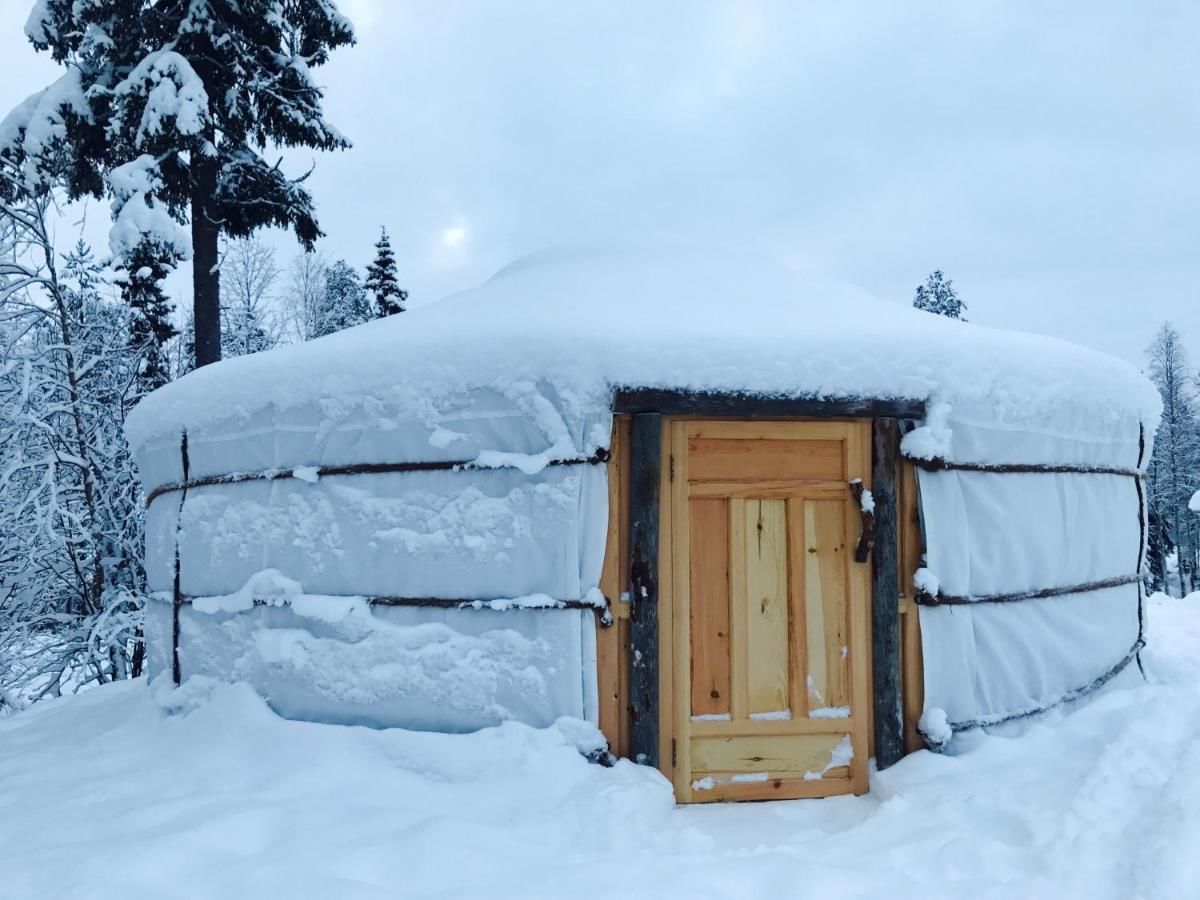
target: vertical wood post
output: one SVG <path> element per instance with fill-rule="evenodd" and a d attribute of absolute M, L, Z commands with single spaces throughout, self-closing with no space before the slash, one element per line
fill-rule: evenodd
<path fill-rule="evenodd" d="M 874 579 L 872 610 L 872 627 L 875 753 L 877 769 L 882 770 L 900 760 L 904 754 L 904 732 L 900 654 L 897 512 L 897 491 L 899 436 L 898 422 L 892 418 L 877 418 L 874 425 L 872 490 L 875 509 Z"/>
<path fill-rule="evenodd" d="M 631 754 L 636 763 L 659 766 L 659 672 L 658 583 L 660 482 L 662 418 L 657 412 L 632 415 L 630 441 L 630 640 L 630 680 Z"/>

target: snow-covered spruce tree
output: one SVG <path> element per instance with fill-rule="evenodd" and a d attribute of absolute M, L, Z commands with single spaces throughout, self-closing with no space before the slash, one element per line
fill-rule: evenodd
<path fill-rule="evenodd" d="M 139 231 L 161 247 L 192 253 L 196 363 L 202 365 L 219 359 L 221 350 L 218 249 L 221 236 L 246 237 L 262 226 L 290 227 L 307 248 L 320 236 L 313 201 L 301 178 L 291 179 L 263 155 L 277 147 L 346 148 L 350 143 L 323 120 L 323 93 L 311 71 L 326 62 L 332 49 L 354 43 L 352 27 L 328 0 L 37 0 L 25 28 L 30 41 L 67 69 L 63 77 L 16 109 L 0 130 L 0 146 L 6 146 L 31 182 L 62 181 L 71 197 L 119 195 L 123 181 L 136 180 L 142 190 L 114 206 L 127 231 L 117 248 L 130 255 L 139 243 L 129 232 Z M 190 223 L 190 247 L 179 248 L 165 218 Z"/>
<path fill-rule="evenodd" d="M 404 311 L 408 293 L 399 287 L 395 257 L 385 228 L 381 228 L 381 237 L 375 245 L 376 253 L 375 259 L 367 268 L 367 276 L 364 287 L 374 296 L 374 314 L 380 318 Z"/>
<path fill-rule="evenodd" d="M 1150 377 L 1159 389 L 1163 405 L 1163 416 L 1156 436 L 1148 477 L 1149 499 L 1167 539 L 1166 543 L 1159 542 L 1165 552 L 1167 544 L 1174 546 L 1178 554 L 1181 589 L 1184 593 L 1195 588 L 1197 567 L 1200 562 L 1200 527 L 1188 508 L 1189 500 L 1200 486 L 1200 421 L 1197 416 L 1196 383 L 1179 333 L 1169 321 L 1160 328 L 1147 350 Z"/>
<path fill-rule="evenodd" d="M 223 356 L 245 355 L 269 349 L 278 343 L 279 337 L 274 319 L 269 308 L 270 295 L 279 276 L 272 249 L 254 237 L 229 241 L 222 259 L 222 337 Z"/>
<path fill-rule="evenodd" d="M 912 307 L 948 317 L 965 321 L 966 303 L 959 298 L 950 279 L 946 278 L 941 270 L 935 270 L 927 279 L 925 283 L 917 287 Z"/>
<path fill-rule="evenodd" d="M 103 297 L 101 273 L 84 246 L 59 260 L 46 222 L 51 196 L 27 192 L 22 174 L 0 161 L 0 225 L 11 238 L 0 251 L 0 685 L 3 705 L 18 706 L 89 683 L 131 677 L 141 670 L 140 615 L 145 592 L 140 491 L 122 434 L 124 413 L 137 375 L 138 356 L 128 345 L 129 309 Z"/>
<path fill-rule="evenodd" d="M 338 260 L 329 267 L 326 273 L 325 289 L 320 306 L 313 318 L 312 329 L 314 339 L 368 321 L 372 315 L 366 292 L 355 269 L 343 260 Z"/>
<path fill-rule="evenodd" d="M 122 287 L 122 297 L 131 310 L 129 345 L 140 358 L 136 395 L 139 397 L 164 385 L 171 380 L 169 353 L 170 342 L 178 333 L 171 321 L 172 305 L 160 285 L 168 273 L 168 267 L 163 257 L 149 241 L 141 241 L 132 251 L 123 265 L 125 271 Z"/>

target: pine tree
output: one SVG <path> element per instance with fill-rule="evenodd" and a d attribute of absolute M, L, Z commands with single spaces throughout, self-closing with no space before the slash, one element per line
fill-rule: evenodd
<path fill-rule="evenodd" d="M 913 307 L 925 311 L 964 321 L 967 304 L 959 298 L 953 287 L 953 282 L 944 276 L 942 270 L 936 270 L 927 278 L 926 283 L 917 287 L 913 302 Z"/>
<path fill-rule="evenodd" d="M 355 269 L 343 260 L 339 260 L 327 268 L 325 290 L 320 309 L 316 311 L 311 324 L 313 338 L 320 337 L 368 321 L 372 315 L 366 292 Z"/>
<path fill-rule="evenodd" d="M 367 267 L 366 289 L 374 294 L 374 312 L 377 317 L 381 318 L 405 311 L 404 304 L 408 296 L 407 292 L 399 287 L 395 259 L 386 230 L 381 227 L 381 237 L 375 245 L 376 255 L 374 262 Z"/>
<path fill-rule="evenodd" d="M 350 143 L 323 120 L 323 92 L 311 72 L 328 60 L 331 50 L 355 42 L 352 28 L 331 0 L 87 0 L 39 0 L 25 28 L 30 41 L 67 69 L 58 81 L 20 105 L 6 121 L 1 151 L 20 167 L 31 189 L 62 182 L 71 198 L 111 196 L 115 221 L 111 242 L 115 257 L 126 265 L 144 240 L 155 244 L 168 266 L 192 255 L 196 361 L 201 366 L 221 357 L 218 248 L 221 236 L 243 237 L 266 225 L 290 227 L 307 248 L 321 235 L 312 198 L 300 179 L 290 179 L 262 154 L 277 146 L 343 149 Z M 190 235 L 179 226 L 190 219 Z"/>
<path fill-rule="evenodd" d="M 84 306 L 97 294 L 97 284 L 100 280 L 100 271 L 90 247 L 80 238 L 73 248 L 62 256 L 63 262 L 63 283 L 62 288 L 71 320 L 76 323 L 82 319 Z"/>
<path fill-rule="evenodd" d="M 166 384 L 171 379 L 167 345 L 178 333 L 171 321 L 172 305 L 160 286 L 169 271 L 162 257 L 149 242 L 141 242 L 133 251 L 124 265 L 127 272 L 122 289 L 122 299 L 130 306 L 131 313 L 129 345 L 140 357 L 137 381 L 137 394 L 142 395 Z"/>

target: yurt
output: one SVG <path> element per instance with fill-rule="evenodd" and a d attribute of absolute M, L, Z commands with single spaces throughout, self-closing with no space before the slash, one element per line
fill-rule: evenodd
<path fill-rule="evenodd" d="M 866 791 L 871 759 L 882 768 L 924 745 L 954 752 L 971 733 L 1017 724 L 1139 675 L 1146 517 L 1143 478 L 1159 413 L 1156 391 L 1130 364 L 1056 339 L 984 328 L 922 312 L 731 249 L 661 242 L 562 247 L 518 260 L 475 289 L 328 337 L 202 368 L 145 398 L 127 422 L 147 501 L 148 638 L 152 669 L 177 681 L 198 675 L 250 682 L 281 715 L 331 723 L 463 732 L 511 720 L 545 727 L 566 716 L 598 725 L 614 755 L 661 768 L 683 801 L 812 797 Z"/>

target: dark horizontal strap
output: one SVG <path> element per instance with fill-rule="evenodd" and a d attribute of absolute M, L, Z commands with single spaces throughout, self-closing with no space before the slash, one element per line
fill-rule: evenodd
<path fill-rule="evenodd" d="M 1046 705 L 1017 712 L 995 716 L 984 716 L 960 722 L 952 722 L 948 725 L 954 733 L 971 730 L 982 727 L 993 727 L 1034 717 L 1056 708 L 1078 700 L 1098 690 L 1123 671 L 1136 657 L 1145 644 L 1144 640 L 1139 637 L 1126 655 L 1111 668 L 1084 686 L 1067 692 L 1053 702 Z"/>
<path fill-rule="evenodd" d="M 886 417 L 904 419 L 921 419 L 925 417 L 926 403 L 923 399 L 888 399 L 861 397 L 821 397 L 747 391 L 687 390 L 638 386 L 622 386 L 613 391 L 613 412 L 621 414 L 656 413 L 667 415 L 737 416 L 742 417 L 774 416 L 799 417 Z"/>
<path fill-rule="evenodd" d="M 915 603 L 924 606 L 947 606 L 960 605 L 967 606 L 985 603 L 1008 603 L 1047 598 L 1094 591 L 1136 583 L 1142 580 L 1142 574 L 1132 574 L 1071 586 L 1050 588 L 1016 593 L 975 596 L 961 596 L 940 594 L 932 595 L 924 591 L 918 591 L 915 595 Z"/>
<path fill-rule="evenodd" d="M 435 461 L 396 463 L 367 463 L 313 467 L 298 466 L 294 468 L 311 468 L 320 477 L 344 475 L 375 474 L 435 471 L 505 469 L 516 467 L 483 465 L 473 460 Z M 298 478 L 294 469 L 279 469 L 256 472 L 245 472 L 208 476 L 160 485 L 149 492 L 145 502 L 147 507 L 157 498 L 163 494 L 195 487 L 230 484 L 254 481 L 271 481 Z M 549 460 L 548 466 L 592 465 L 606 463 L 609 458 L 609 450 L 600 448 L 592 456 Z"/>
<path fill-rule="evenodd" d="M 953 462 L 940 457 L 930 458 L 920 458 L 908 456 L 904 457 L 915 466 L 927 471 L 963 471 L 1006 474 L 1083 474 L 1114 475 L 1140 478 L 1144 475 L 1139 469 L 1115 466 L 1096 466 L 1061 464 L 994 464 Z"/>
<path fill-rule="evenodd" d="M 552 604 L 534 605 L 511 604 L 492 607 L 492 603 L 497 601 L 454 599 L 373 596 L 365 598 L 370 606 L 397 607 L 417 607 L 493 609 L 503 611 L 514 609 L 532 610 L 545 609 L 576 609 L 605 610 L 609 608 L 609 603 L 606 597 L 602 602 L 595 602 L 584 599 L 574 599 L 554 600 Z M 499 603 L 506 603 L 503 599 Z"/>
<path fill-rule="evenodd" d="M 584 599 L 558 599 L 544 605 L 523 605 L 517 604 L 493 606 L 496 600 L 438 598 L 422 597 L 368 596 L 351 595 L 336 597 L 336 599 L 364 599 L 370 607 L 414 607 L 460 609 L 491 609 L 495 611 L 584 609 L 600 613 L 604 625 L 611 624 L 611 604 L 606 596 L 600 603 Z M 197 595 L 180 595 L 179 602 L 189 606 L 196 599 Z M 254 599 L 254 606 L 266 606 L 275 605 L 264 600 Z M 499 598 L 501 604 L 509 598 Z"/>

